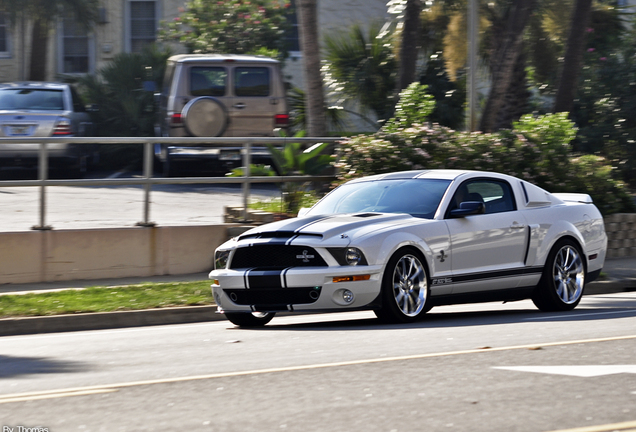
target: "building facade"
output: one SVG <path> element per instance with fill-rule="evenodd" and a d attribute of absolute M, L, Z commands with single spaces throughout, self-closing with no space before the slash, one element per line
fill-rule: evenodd
<path fill-rule="evenodd" d="M 90 29 L 86 29 L 76 23 L 73 18 L 60 18 L 49 38 L 47 65 L 47 80 L 56 80 L 60 74 L 81 74 L 94 73 L 109 62 L 117 53 L 128 52 L 139 52 L 144 46 L 156 42 L 160 22 L 172 20 L 178 16 L 180 8 L 184 7 L 185 0 L 100 0 L 98 19 Z M 16 22 L 9 22 L 4 15 L 0 12 L 0 82 L 28 79 L 30 51 L 31 24 L 28 19 L 21 18 Z M 318 0 L 319 24 L 322 32 L 344 31 L 354 22 L 365 23 L 377 20 L 381 21 L 387 18 L 386 0 Z M 301 52 L 294 51 L 291 56 L 286 73 L 295 85 L 302 85 Z M 183 52 L 183 48 L 174 46 L 175 53 Z"/>

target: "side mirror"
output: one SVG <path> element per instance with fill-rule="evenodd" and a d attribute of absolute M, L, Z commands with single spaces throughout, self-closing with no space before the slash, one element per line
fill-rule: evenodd
<path fill-rule="evenodd" d="M 460 203 L 459 208 L 450 211 L 450 216 L 453 218 L 460 218 L 465 217 L 470 215 L 481 214 L 485 213 L 485 205 L 483 202 L 475 201 L 468 201 Z"/>

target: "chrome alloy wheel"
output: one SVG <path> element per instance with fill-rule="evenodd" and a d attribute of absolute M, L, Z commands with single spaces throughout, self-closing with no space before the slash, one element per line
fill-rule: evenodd
<path fill-rule="evenodd" d="M 557 253 L 554 261 L 553 272 L 554 285 L 558 296 L 565 304 L 572 304 L 578 301 L 582 293 L 585 280 L 585 269 L 579 252 L 572 245 L 564 245 Z"/>
<path fill-rule="evenodd" d="M 393 274 L 393 291 L 395 302 L 403 315 L 409 317 L 415 317 L 422 311 L 425 305 L 428 291 L 426 272 L 422 264 L 416 256 L 409 254 L 404 254 L 396 264 Z"/>

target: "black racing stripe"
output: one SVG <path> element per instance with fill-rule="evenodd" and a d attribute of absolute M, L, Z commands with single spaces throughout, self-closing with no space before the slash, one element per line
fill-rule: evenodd
<path fill-rule="evenodd" d="M 325 215 L 310 222 L 300 227 L 295 230 L 296 233 L 300 233 L 305 229 L 312 225 L 322 221 L 330 219 L 336 217 L 336 215 Z"/>
<path fill-rule="evenodd" d="M 247 273 L 248 280 L 250 289 L 277 288 L 282 288 L 281 278 L 282 270 L 253 270 Z"/>
<path fill-rule="evenodd" d="M 513 277 L 530 274 L 539 274 L 543 272 L 543 267 L 528 267 L 524 268 L 521 268 L 501 271 L 485 272 L 461 275 L 459 276 L 453 276 L 441 278 L 433 278 L 433 280 L 440 279 L 444 280 L 444 285 L 450 284 L 463 283 L 487 280 L 490 279 L 497 279 L 509 277 Z M 448 281 L 450 278 L 452 282 Z"/>
<path fill-rule="evenodd" d="M 453 276 L 453 283 L 466 282 L 470 282 L 482 280 L 487 279 L 498 279 L 506 277 L 519 276 L 527 274 L 541 273 L 543 271 L 543 267 L 525 267 L 516 269 L 508 270 L 504 270 L 492 272 L 476 273 L 458 276 Z"/>

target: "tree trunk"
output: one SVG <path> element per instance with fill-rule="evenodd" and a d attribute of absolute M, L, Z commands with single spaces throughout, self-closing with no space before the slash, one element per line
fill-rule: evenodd
<path fill-rule="evenodd" d="M 28 79 L 32 81 L 46 81 L 47 52 L 48 38 L 49 31 L 48 22 L 40 19 L 36 19 L 33 24 L 32 33 L 30 66 Z"/>
<path fill-rule="evenodd" d="M 422 5 L 420 0 L 407 0 L 405 12 L 405 17 L 400 50 L 400 60 L 398 80 L 398 92 L 404 89 L 416 80 L 416 65 L 420 42 L 421 25 L 420 14 Z"/>
<path fill-rule="evenodd" d="M 326 125 L 325 106 L 321 70 L 317 15 L 317 0 L 297 0 L 296 3 L 299 22 L 299 29 L 300 43 L 303 59 L 303 71 L 305 94 L 307 135 L 311 137 L 316 137 L 325 136 L 327 129 Z"/>
<path fill-rule="evenodd" d="M 554 108 L 554 112 L 567 112 L 571 111 L 578 83 L 578 74 L 581 64 L 583 56 L 585 39 L 585 34 L 591 10 L 592 0 L 577 0 L 573 9 L 563 67 L 558 85 Z"/>
<path fill-rule="evenodd" d="M 522 49 L 522 34 L 536 5 L 537 0 L 514 0 L 507 13 L 506 24 L 497 49 L 494 54 L 491 63 L 491 71 L 492 77 L 491 88 L 481 121 L 479 129 L 484 132 L 493 132 L 496 122 L 505 100 L 506 94 L 513 79 L 515 65 Z"/>
<path fill-rule="evenodd" d="M 505 97 L 503 106 L 500 110 L 495 125 L 495 130 L 502 129 L 511 129 L 513 122 L 518 120 L 522 115 L 528 112 L 529 101 L 531 94 L 528 88 L 526 69 L 526 56 L 522 49 L 514 67 L 512 80 Z"/>

